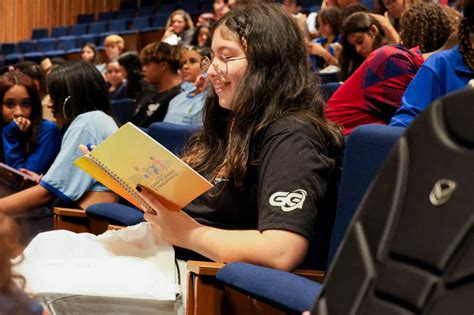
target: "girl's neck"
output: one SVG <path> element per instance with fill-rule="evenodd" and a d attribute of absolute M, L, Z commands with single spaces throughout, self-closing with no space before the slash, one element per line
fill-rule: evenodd
<path fill-rule="evenodd" d="M 175 74 L 171 74 L 167 76 L 162 76 L 162 80 L 161 81 L 158 85 L 158 93 L 162 93 L 180 84 L 181 82 L 180 78 L 178 74 L 174 75 Z"/>
<path fill-rule="evenodd" d="M 336 39 L 336 35 L 335 35 L 333 33 L 329 34 L 326 38 L 327 38 L 327 43 L 330 44 Z"/>

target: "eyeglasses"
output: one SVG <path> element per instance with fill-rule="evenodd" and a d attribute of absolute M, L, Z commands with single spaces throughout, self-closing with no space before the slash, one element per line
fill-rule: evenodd
<path fill-rule="evenodd" d="M 206 75 L 206 77 L 210 66 L 213 65 L 216 72 L 218 76 L 223 77 L 227 75 L 228 73 L 228 67 L 227 63 L 232 61 L 243 60 L 241 59 L 246 59 L 248 57 L 236 57 L 234 58 L 230 57 L 226 57 L 222 55 L 216 55 L 218 56 L 213 56 L 210 60 L 208 57 L 204 57 L 201 61 L 201 66 L 202 74 Z M 225 66 L 225 72 L 215 63 L 214 62 L 214 58 L 217 57 L 217 60 L 218 58 L 220 64 L 224 64 Z"/>
<path fill-rule="evenodd" d="M 21 106 L 20 107 L 24 108 L 28 108 L 31 107 L 31 100 L 29 99 L 24 99 L 17 101 L 18 100 L 8 99 L 2 102 L 3 105 L 10 109 L 13 109 L 17 104 Z"/>

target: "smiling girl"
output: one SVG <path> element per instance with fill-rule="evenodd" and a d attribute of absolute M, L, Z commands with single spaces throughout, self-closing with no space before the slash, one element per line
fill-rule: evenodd
<path fill-rule="evenodd" d="M 153 225 L 155 232 L 165 240 L 177 247 L 177 258 L 188 259 L 190 255 L 184 255 L 182 249 L 187 249 L 213 260 L 226 262 L 239 260 L 291 271 L 301 265 L 314 268 L 324 268 L 335 208 L 336 182 L 342 150 L 342 138 L 338 128 L 325 120 L 323 109 L 324 105 L 309 67 L 302 33 L 291 17 L 275 3 L 238 5 L 216 23 L 213 33 L 211 58 L 204 58 L 201 64 L 212 86 L 205 104 L 204 126 L 202 131 L 191 139 L 184 158 L 192 167 L 215 183 L 213 190 L 178 212 L 168 211 L 146 187 L 138 186 L 137 190 L 155 206 L 157 215 L 145 214 L 145 218 Z"/>

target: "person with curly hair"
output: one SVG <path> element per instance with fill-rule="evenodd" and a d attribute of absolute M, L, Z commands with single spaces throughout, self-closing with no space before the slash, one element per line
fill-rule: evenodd
<path fill-rule="evenodd" d="M 474 0 L 465 0 L 463 18 L 460 23 L 458 33 L 460 44 L 451 49 L 432 54 L 425 62 L 408 87 L 402 99 L 402 105 L 396 112 L 389 125 L 406 127 L 415 119 L 417 115 L 430 105 L 435 100 L 442 96 L 454 91 L 467 87 L 469 85 L 474 86 Z M 430 32 L 428 36 L 434 36 Z"/>
<path fill-rule="evenodd" d="M 29 298 L 19 287 L 16 282 L 24 283 L 24 279 L 21 275 L 15 274 L 12 270 L 13 265 L 12 260 L 21 254 L 22 248 L 19 242 L 19 231 L 18 227 L 12 218 L 0 213 L 0 300 L 0 314 L 18 314 L 33 315 L 48 314 L 39 303 Z"/>
<path fill-rule="evenodd" d="M 152 85 L 157 87 L 157 91 L 152 93 L 146 92 L 147 96 L 138 95 L 135 105 L 135 113 L 131 120 L 131 122 L 138 126 L 147 128 L 151 123 L 162 121 L 166 114 L 168 109 L 169 103 L 175 96 L 182 92 L 181 83 L 181 78 L 179 72 L 185 60 L 185 51 L 183 47 L 179 45 L 173 46 L 163 42 L 156 42 L 145 46 L 141 52 L 140 57 L 142 61 L 145 78 Z"/>
<path fill-rule="evenodd" d="M 357 126 L 371 123 L 388 124 L 395 112 L 400 107 L 403 94 L 419 69 L 424 61 L 423 53 L 427 52 L 427 48 L 432 50 L 439 49 L 450 36 L 450 27 L 448 23 L 439 25 L 435 23 L 426 23 L 432 15 L 437 16 L 444 14 L 443 8 L 436 4 L 422 3 L 408 8 L 401 19 L 402 43 L 409 43 L 410 46 L 394 45 L 386 45 L 374 51 L 357 70 L 332 96 L 329 100 L 326 112 L 328 118 L 344 127 L 344 134 L 347 135 Z M 411 42 L 414 30 L 425 36 L 416 38 L 416 44 L 423 49 L 408 49 L 415 44 Z"/>

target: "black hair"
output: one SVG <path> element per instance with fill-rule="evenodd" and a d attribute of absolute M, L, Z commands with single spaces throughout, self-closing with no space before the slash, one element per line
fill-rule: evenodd
<path fill-rule="evenodd" d="M 46 85 L 45 74 L 43 70 L 40 65 L 39 66 L 36 62 L 30 61 L 24 61 L 17 63 L 14 67 L 18 70 L 27 75 L 32 79 L 35 81 L 38 81 L 39 85 L 39 91 L 40 97 L 41 97 L 47 94 L 46 89 Z"/>
<path fill-rule="evenodd" d="M 136 98 L 140 88 L 141 81 L 144 77 L 142 70 L 142 64 L 140 58 L 138 54 L 134 52 L 128 52 L 123 54 L 117 59 L 119 64 L 126 70 L 127 74 L 126 81 L 127 79 L 127 90 L 126 94 L 128 98 Z"/>
<path fill-rule="evenodd" d="M 110 115 L 110 102 L 106 83 L 101 73 L 91 63 L 81 60 L 79 61 L 73 61 L 62 64 L 54 68 L 47 77 L 47 86 L 53 105 L 53 111 L 56 116 L 63 116 L 65 124 L 64 131 L 76 117 L 83 113 L 96 110 L 101 110 Z"/>

